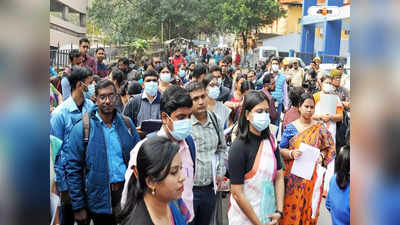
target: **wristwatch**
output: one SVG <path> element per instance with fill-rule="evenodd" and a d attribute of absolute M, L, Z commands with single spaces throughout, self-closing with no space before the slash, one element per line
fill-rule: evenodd
<path fill-rule="evenodd" d="M 280 214 L 280 218 L 283 218 L 283 212 L 278 210 L 276 210 L 275 213 L 279 213 Z"/>

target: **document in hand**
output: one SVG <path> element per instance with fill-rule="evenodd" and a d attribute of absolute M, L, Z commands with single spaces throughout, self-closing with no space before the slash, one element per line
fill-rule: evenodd
<path fill-rule="evenodd" d="M 314 169 L 320 153 L 319 149 L 301 142 L 299 149 L 302 153 L 301 157 L 299 159 L 295 160 L 294 161 L 291 171 L 291 173 L 299 177 L 309 180 L 311 180 Z"/>
<path fill-rule="evenodd" d="M 336 114 L 336 110 L 338 101 L 338 97 L 336 95 L 328 94 L 321 94 L 321 98 L 320 100 L 318 110 L 316 107 L 316 111 L 315 114 L 329 114 L 333 115 Z"/>

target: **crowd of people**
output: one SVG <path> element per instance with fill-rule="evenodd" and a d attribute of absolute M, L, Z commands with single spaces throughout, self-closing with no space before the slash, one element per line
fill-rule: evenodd
<path fill-rule="evenodd" d="M 205 60 L 198 62 L 188 61 L 177 48 L 167 62 L 156 56 L 136 64 L 134 57 L 121 57 L 116 64 L 104 65 L 105 50 L 101 48 L 96 49 L 94 58 L 87 53 L 91 43 L 84 37 L 79 43 L 79 50 L 72 50 L 69 55 L 69 64 L 60 76 L 50 71 L 50 152 L 54 175 L 51 180 L 51 192 L 60 198 L 60 205 L 55 214 L 55 224 L 67 225 L 80 224 L 145 224 L 206 225 L 223 223 L 218 215 L 227 216 L 230 225 L 260 224 L 303 225 L 317 225 L 320 207 L 326 207 L 331 213 L 333 224 L 350 224 L 350 169 L 349 165 L 350 113 L 349 78 L 344 72 L 344 66 L 339 64 L 327 74 L 319 68 L 321 61 L 318 57 L 314 58 L 307 70 L 302 69 L 296 59 L 290 62 L 272 56 L 256 70 L 241 67 L 232 60 L 231 52 L 227 51 L 213 63 L 209 62 L 206 48 Z M 306 179 L 292 173 L 293 165 L 305 155 L 303 144 L 319 149 L 319 154 L 316 161 L 310 161 L 313 169 L 311 179 Z M 225 198 L 229 201 L 229 211 L 223 211 L 218 202 Z M 326 206 L 321 206 L 321 199 L 326 197 Z"/>

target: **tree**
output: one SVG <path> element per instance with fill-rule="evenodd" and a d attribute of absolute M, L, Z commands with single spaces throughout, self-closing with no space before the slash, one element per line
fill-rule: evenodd
<path fill-rule="evenodd" d="M 280 7 L 280 2 L 275 0 L 225 0 L 221 5 L 221 13 L 222 15 L 221 26 L 223 30 L 233 32 L 237 35 L 241 35 L 243 43 L 244 51 L 247 52 L 247 38 L 253 30 L 257 32 L 258 28 L 265 25 L 271 24 L 278 18 L 286 16 L 286 10 Z"/>
<path fill-rule="evenodd" d="M 119 41 L 121 43 L 133 41 L 137 38 L 148 39 L 161 36 L 161 26 L 163 26 L 165 31 L 165 35 L 169 39 L 179 37 L 183 37 L 189 39 L 193 39 L 198 32 L 197 25 L 201 19 L 200 10 L 203 4 L 198 0 L 94 0 L 89 9 L 89 16 L 91 20 L 115 41 Z"/>

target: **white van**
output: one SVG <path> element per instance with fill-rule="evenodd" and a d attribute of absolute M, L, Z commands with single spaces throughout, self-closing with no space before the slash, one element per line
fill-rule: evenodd
<path fill-rule="evenodd" d="M 261 65 L 261 62 L 264 62 L 272 55 L 279 58 L 279 53 L 277 48 L 272 46 L 262 46 L 255 49 L 254 48 L 254 53 L 250 64 L 252 68 L 255 64 L 260 65 Z"/>

